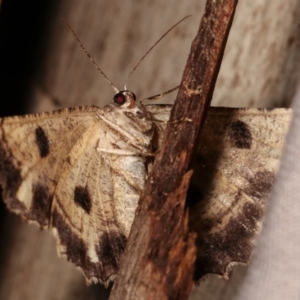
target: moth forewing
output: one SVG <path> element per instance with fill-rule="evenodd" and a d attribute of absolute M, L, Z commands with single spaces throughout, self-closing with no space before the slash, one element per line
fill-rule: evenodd
<path fill-rule="evenodd" d="M 0 151 L 0 183 L 3 190 L 4 201 L 11 210 L 21 215 L 25 220 L 37 222 L 43 228 L 51 228 L 58 239 L 58 251 L 83 270 L 88 281 L 99 281 L 106 283 L 114 278 L 118 268 L 120 257 L 123 252 L 139 197 L 143 189 L 146 175 L 145 157 L 150 153 L 153 128 L 151 116 L 135 106 L 125 108 L 111 104 L 103 109 L 92 107 L 81 107 L 27 116 L 2 119 L 0 129 L 1 136 Z"/>

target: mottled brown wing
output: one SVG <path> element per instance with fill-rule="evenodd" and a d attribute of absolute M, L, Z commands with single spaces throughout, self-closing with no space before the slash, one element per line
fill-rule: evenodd
<path fill-rule="evenodd" d="M 194 172 L 190 188 L 188 194 L 187 203 L 190 208 L 190 230 L 198 233 L 197 242 L 198 249 L 195 274 L 195 279 L 200 279 L 203 275 L 211 273 L 221 275 L 227 279 L 232 263 L 237 262 L 247 263 L 254 246 L 254 240 L 261 225 L 261 221 L 270 193 L 279 164 L 283 145 L 292 115 L 291 110 L 285 109 L 262 110 L 256 109 L 212 108 L 211 106 L 201 136 L 196 159 L 193 166 Z M 154 119 L 168 121 L 170 107 L 150 107 L 149 110 L 153 113 Z M 159 136 L 163 133 L 165 122 L 158 122 Z"/>
<path fill-rule="evenodd" d="M 88 281 L 99 281 L 106 283 L 114 278 L 117 271 L 119 259 L 125 247 L 126 239 L 114 222 L 113 207 L 110 170 L 105 165 L 96 150 L 102 128 L 100 117 L 96 116 L 100 109 L 96 107 L 77 107 L 52 112 L 18 117 L 9 117 L 0 120 L 0 182 L 4 201 L 10 210 L 20 215 L 26 220 L 38 223 L 41 228 L 51 228 L 58 239 L 57 247 L 60 254 L 66 255 L 69 260 L 81 267 Z"/>

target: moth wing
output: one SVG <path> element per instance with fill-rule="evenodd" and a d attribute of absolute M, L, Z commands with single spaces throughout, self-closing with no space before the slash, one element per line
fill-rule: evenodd
<path fill-rule="evenodd" d="M 89 128 L 85 134 L 74 146 L 71 150 L 68 160 L 61 173 L 54 195 L 54 200 L 52 208 L 52 225 L 55 236 L 59 238 L 58 249 L 60 253 L 66 255 L 68 259 L 76 265 L 82 268 L 88 281 L 98 282 L 99 281 L 105 284 L 114 279 L 117 273 L 120 258 L 124 251 L 126 243 L 126 238 L 117 225 L 114 216 L 114 204 L 112 190 L 112 176 L 110 166 L 106 164 L 102 157 L 96 150 L 99 145 L 105 145 L 105 141 L 99 139 L 99 135 L 103 138 L 100 132 L 104 129 L 97 126 Z"/>
<path fill-rule="evenodd" d="M 210 107 L 201 135 L 196 157 L 193 166 L 194 171 L 187 199 L 187 203 L 190 208 L 190 230 L 197 232 L 197 257 L 195 275 L 195 279 L 199 279 L 204 275 L 210 273 L 222 275 L 226 278 L 233 262 L 248 263 L 254 244 L 254 239 L 261 226 L 261 221 L 270 193 L 279 164 L 282 150 L 292 113 L 290 109 L 243 109 Z M 155 120 L 167 121 L 170 107 L 154 107 L 149 109 Z M 163 134 L 167 122 L 158 122 L 159 134 Z M 160 136 L 159 141 L 163 140 Z"/>
<path fill-rule="evenodd" d="M 124 249 L 126 240 L 114 222 L 110 175 L 109 170 L 96 150 L 103 127 L 97 115 L 99 108 L 95 107 L 78 107 L 46 113 L 1 119 L 0 130 L 0 181 L 4 200 L 9 209 L 21 215 L 26 220 L 38 223 L 41 228 L 52 228 L 55 235 L 59 239 L 58 251 L 82 269 L 88 281 L 99 281 L 106 283 L 113 278 L 117 271 L 117 267 L 121 253 Z"/>
<path fill-rule="evenodd" d="M 151 114 L 153 121 L 155 125 L 155 128 L 153 140 L 153 149 L 154 151 L 158 149 L 159 149 L 162 144 L 164 132 L 168 121 L 169 121 L 170 114 L 172 107 L 171 105 L 148 105 L 144 107 L 146 108 L 146 110 Z"/>
<path fill-rule="evenodd" d="M 191 208 L 190 228 L 198 233 L 197 244 L 198 248 L 195 278 L 198 279 L 208 273 L 220 274 L 227 278 L 234 262 L 244 263 L 248 262 L 254 246 L 255 238 L 261 227 L 261 222 L 279 165 L 281 153 L 291 118 L 291 110 L 283 109 L 264 110 L 248 109 L 211 108 L 202 133 L 195 163 L 195 168 L 188 199 L 188 203 Z"/>

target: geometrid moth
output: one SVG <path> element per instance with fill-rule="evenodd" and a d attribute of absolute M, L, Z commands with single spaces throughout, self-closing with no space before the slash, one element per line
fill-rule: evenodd
<path fill-rule="evenodd" d="M 116 94 L 113 102 L 102 109 L 94 106 L 78 107 L 37 114 L 0 119 L 0 181 L 4 200 L 9 210 L 21 215 L 24 220 L 37 223 L 41 228 L 51 229 L 57 239 L 58 252 L 83 270 L 88 281 L 107 283 L 114 279 L 130 230 L 138 200 L 143 189 L 151 156 L 159 147 L 170 111 L 170 106 L 136 106 L 134 93 L 123 91 Z M 196 279 L 207 273 L 216 273 L 226 276 L 231 262 L 247 262 L 250 255 L 255 235 L 259 228 L 263 210 L 273 183 L 285 137 L 291 117 L 291 111 L 284 109 L 269 110 L 218 108 L 211 107 L 201 137 L 201 143 L 194 166 L 194 175 L 187 200 L 190 209 L 190 228 L 197 232 L 199 246 L 196 267 Z"/>
<path fill-rule="evenodd" d="M 135 95 L 124 87 L 124 91 L 118 91 L 98 66 L 94 63 L 116 91 L 113 102 L 102 109 L 95 106 L 83 106 L 18 117 L 0 118 L 0 183 L 3 199 L 8 209 L 22 216 L 24 220 L 37 223 L 42 229 L 50 229 L 56 237 L 58 252 L 83 270 L 88 282 L 101 282 L 106 285 L 115 278 L 130 230 L 139 198 L 144 188 L 145 181 L 155 152 L 159 149 L 171 107 L 155 105 L 137 105 Z M 190 211 L 190 229 L 197 232 L 198 248 L 195 273 L 195 280 L 208 273 L 220 274 L 227 278 L 231 263 L 248 261 L 277 169 L 284 140 L 291 118 L 291 110 L 281 109 L 270 110 L 222 108 L 211 107 L 201 133 L 200 144 L 193 167 L 194 172 L 187 200 Z"/>

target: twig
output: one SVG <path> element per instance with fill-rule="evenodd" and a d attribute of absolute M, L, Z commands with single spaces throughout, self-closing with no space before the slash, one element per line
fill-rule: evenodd
<path fill-rule="evenodd" d="M 117 279 L 109 299 L 187 299 L 193 284 L 193 266 L 195 258 L 194 234 L 190 234 L 187 227 L 188 217 L 185 207 L 185 199 L 191 173 L 189 168 L 198 140 L 201 127 L 211 100 L 216 80 L 236 5 L 238 0 L 208 0 L 198 33 L 192 44 L 191 52 L 188 59 L 177 98 L 172 111 L 170 120 L 175 122 L 171 122 L 167 127 L 163 145 L 154 163 L 153 170 L 146 184 L 145 191 L 136 215 Z"/>

